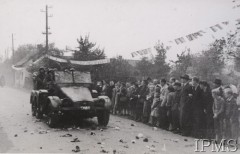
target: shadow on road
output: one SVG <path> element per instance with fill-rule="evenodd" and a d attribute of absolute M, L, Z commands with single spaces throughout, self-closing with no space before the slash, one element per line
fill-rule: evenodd
<path fill-rule="evenodd" d="M 99 126 L 96 118 L 92 118 L 91 120 L 91 118 L 85 119 L 78 118 L 71 116 L 64 116 L 59 122 L 56 128 L 62 129 L 77 128 L 81 129 L 94 130 L 98 128 L 99 129 L 105 129 L 108 127 L 100 126 Z M 39 121 L 44 122 L 47 126 L 47 117 L 45 117 Z"/>

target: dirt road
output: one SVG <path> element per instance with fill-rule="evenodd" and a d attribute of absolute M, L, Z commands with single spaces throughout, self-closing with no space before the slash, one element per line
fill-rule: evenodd
<path fill-rule="evenodd" d="M 189 138 L 174 134 L 170 132 L 158 129 L 157 130 L 144 124 L 135 122 L 118 116 L 111 116 L 109 125 L 106 129 L 96 127 L 97 124 L 96 119 L 91 119 L 77 123 L 67 122 L 64 126 L 56 129 L 49 128 L 44 121 L 39 121 L 35 118 L 31 116 L 31 113 L 29 101 L 29 93 L 25 91 L 4 87 L 6 88 L 0 88 L 0 152 L 6 152 L 11 153 L 13 152 L 28 153 L 73 153 L 78 145 L 80 149 L 80 153 L 116 153 L 123 154 L 127 153 L 132 154 L 145 154 L 164 153 L 168 154 L 173 153 L 179 153 L 190 154 L 194 153 L 195 143 L 193 138 Z M 136 139 L 136 136 L 140 133 L 143 138 Z"/>

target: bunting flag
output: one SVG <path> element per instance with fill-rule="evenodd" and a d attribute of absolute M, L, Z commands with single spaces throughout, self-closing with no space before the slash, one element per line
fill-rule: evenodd
<path fill-rule="evenodd" d="M 198 36 L 203 36 L 203 34 L 199 31 L 199 32 L 194 33 Z"/>
<path fill-rule="evenodd" d="M 176 38 L 178 39 L 175 39 L 175 42 L 177 45 L 181 43 L 181 42 L 180 38 Z"/>
<path fill-rule="evenodd" d="M 199 32 L 195 32 L 197 33 L 190 34 L 193 38 L 197 39 L 199 37 L 204 36 Z"/>
<path fill-rule="evenodd" d="M 199 33 L 207 33 L 205 31 L 201 30 L 200 29 Z"/>
<path fill-rule="evenodd" d="M 220 30 L 224 29 L 218 24 L 216 24 L 215 27 L 219 28 Z"/>
<path fill-rule="evenodd" d="M 224 22 L 222 22 L 222 24 L 227 25 L 230 23 L 227 21 Z"/>
<path fill-rule="evenodd" d="M 131 53 L 132 57 L 134 57 L 138 56 L 138 54 L 134 52 Z"/>
<path fill-rule="evenodd" d="M 198 34 L 197 36 L 194 32 L 194 34 L 191 34 L 195 40 L 196 39 L 198 38 Z"/>
<path fill-rule="evenodd" d="M 151 54 L 151 48 L 146 48 L 148 49 L 145 49 L 137 51 L 131 53 L 132 57 L 136 57 L 140 55 L 140 56 L 144 56 L 150 54 Z"/>
<path fill-rule="evenodd" d="M 194 36 L 193 38 L 192 34 L 190 34 L 186 36 L 189 41 L 193 41 L 194 40 Z"/>
<path fill-rule="evenodd" d="M 182 37 L 180 38 L 179 38 L 181 43 L 182 43 L 186 42 L 184 38 Z"/>
<path fill-rule="evenodd" d="M 217 32 L 217 30 L 215 26 L 211 26 L 210 28 L 213 32 Z"/>

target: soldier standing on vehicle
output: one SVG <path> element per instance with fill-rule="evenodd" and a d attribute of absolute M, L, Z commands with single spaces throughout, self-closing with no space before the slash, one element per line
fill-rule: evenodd
<path fill-rule="evenodd" d="M 39 89 L 44 89 L 45 87 L 44 81 L 45 77 L 45 71 L 43 67 L 42 67 L 39 69 L 39 73 L 36 78 L 36 88 Z"/>
<path fill-rule="evenodd" d="M 47 74 L 45 75 L 44 82 L 46 85 L 51 82 L 51 83 L 55 81 L 54 72 L 54 70 L 48 70 Z"/>

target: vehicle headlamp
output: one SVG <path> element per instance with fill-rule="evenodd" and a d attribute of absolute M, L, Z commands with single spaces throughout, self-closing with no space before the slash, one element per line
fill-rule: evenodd
<path fill-rule="evenodd" d="M 62 99 L 61 104 L 62 107 L 68 107 L 73 105 L 72 101 L 69 99 Z"/>

